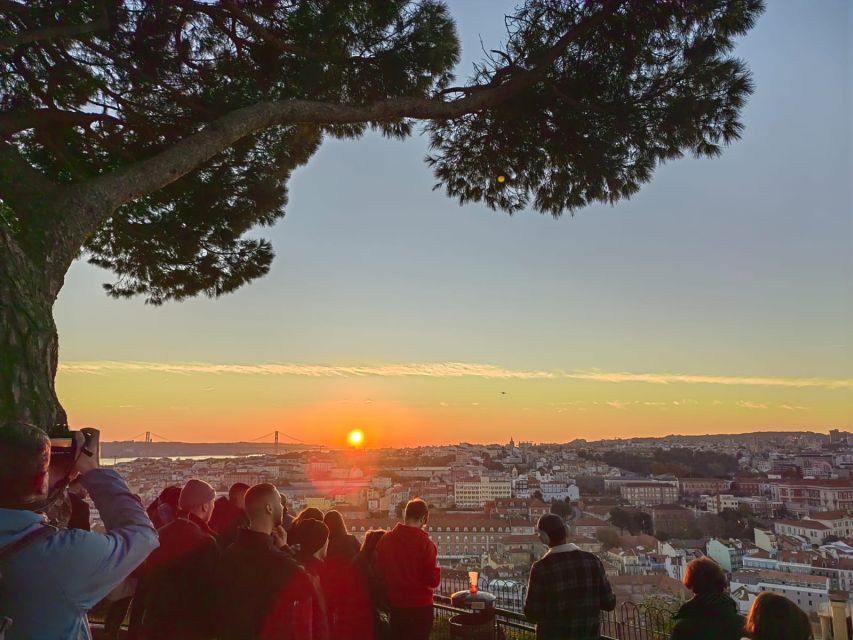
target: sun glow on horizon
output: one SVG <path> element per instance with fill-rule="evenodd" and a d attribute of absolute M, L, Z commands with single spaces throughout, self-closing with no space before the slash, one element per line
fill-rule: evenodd
<path fill-rule="evenodd" d="M 364 439 L 364 434 L 362 430 L 358 429 L 354 429 L 348 433 L 347 440 L 350 445 L 354 447 L 359 447 L 363 445 Z"/>

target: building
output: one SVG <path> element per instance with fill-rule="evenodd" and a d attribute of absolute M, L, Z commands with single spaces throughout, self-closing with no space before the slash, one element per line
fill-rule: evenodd
<path fill-rule="evenodd" d="M 754 544 L 760 549 L 772 555 L 776 553 L 779 549 L 777 537 L 774 532 L 756 527 L 754 530 Z"/>
<path fill-rule="evenodd" d="M 616 529 L 606 521 L 590 517 L 582 517 L 570 522 L 570 525 L 574 535 L 595 539 L 597 539 L 598 531 L 602 529 L 608 529 L 618 533 Z"/>
<path fill-rule="evenodd" d="M 475 481 L 466 481 L 456 482 L 454 486 L 455 502 L 457 508 L 466 509 L 483 508 L 487 502 L 503 499 L 512 498 L 511 480 L 496 480 L 485 476 Z"/>
<path fill-rule="evenodd" d="M 648 482 L 631 482 L 621 485 L 620 490 L 622 497 L 634 506 L 650 506 L 675 503 L 678 499 L 679 487 L 668 483 Z"/>
<path fill-rule="evenodd" d="M 580 498 L 580 491 L 576 484 L 570 484 L 560 481 L 547 481 L 540 483 L 540 488 L 543 498 L 546 502 L 557 501 L 578 501 Z"/>
<path fill-rule="evenodd" d="M 816 614 L 820 603 L 829 602 L 830 578 L 820 576 L 792 574 L 775 571 L 752 569 L 745 569 L 733 573 L 730 580 L 730 592 L 733 598 L 737 602 L 740 613 L 746 614 L 757 595 L 762 592 L 774 592 L 791 600 L 807 613 L 812 615 Z"/>
<path fill-rule="evenodd" d="M 760 478 L 748 477 L 738 477 L 732 482 L 731 491 L 734 495 L 743 496 L 759 496 L 763 494 L 763 485 L 767 482 Z"/>
<path fill-rule="evenodd" d="M 829 527 L 831 534 L 841 538 L 848 538 L 853 536 L 853 515 L 844 511 L 837 510 L 835 511 L 813 511 L 810 515 L 811 520 L 822 523 Z"/>
<path fill-rule="evenodd" d="M 461 515 L 451 515 L 435 514 L 430 519 L 429 523 L 425 529 L 437 547 L 439 561 L 450 561 L 498 553 L 502 541 L 511 536 L 525 536 L 527 540 L 535 533 L 533 526 L 528 520 L 488 519 L 481 514 Z M 395 519 L 387 519 L 371 518 L 364 520 L 353 519 L 346 522 L 351 533 L 361 539 L 366 531 L 379 528 L 390 530 L 399 522 Z M 520 540 L 512 537 L 509 540 Z"/>
<path fill-rule="evenodd" d="M 805 520 L 779 520 L 774 523 L 774 531 L 778 534 L 782 534 L 792 536 L 798 536 L 804 538 L 812 544 L 818 545 L 823 543 L 826 537 L 831 534 L 830 528 L 826 525 L 816 521 L 804 519 Z"/>
<path fill-rule="evenodd" d="M 733 540 L 712 538 L 707 542 L 707 555 L 717 562 L 724 570 L 729 573 L 739 570 L 743 565 L 743 558 L 746 553 L 746 549 L 743 543 L 739 540 L 731 539 Z"/>
<path fill-rule="evenodd" d="M 732 482 L 729 480 L 713 478 L 679 478 L 679 488 L 682 496 L 714 495 L 730 490 Z"/>
<path fill-rule="evenodd" d="M 651 514 L 653 526 L 655 532 L 664 532 L 674 536 L 680 536 L 685 534 L 695 527 L 695 515 L 693 511 L 679 505 L 669 504 L 662 504 L 652 507 Z"/>
<path fill-rule="evenodd" d="M 773 500 L 781 502 L 790 510 L 819 511 L 853 511 L 853 479 L 788 479 L 775 482 L 771 484 L 771 495 Z"/>
<path fill-rule="evenodd" d="M 679 580 L 674 579 L 664 574 L 654 575 L 610 575 L 608 578 L 618 603 L 629 602 L 640 604 L 652 593 L 661 595 L 665 598 L 683 602 L 689 599 L 692 595 Z"/>
<path fill-rule="evenodd" d="M 715 513 L 720 513 L 725 510 L 738 510 L 739 504 L 739 499 L 731 494 L 717 494 L 710 496 L 706 496 L 705 505 L 708 512 Z"/>

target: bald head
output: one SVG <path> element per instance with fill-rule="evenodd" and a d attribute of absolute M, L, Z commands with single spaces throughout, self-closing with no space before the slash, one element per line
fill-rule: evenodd
<path fill-rule="evenodd" d="M 245 509 L 250 522 L 250 526 L 254 529 L 264 530 L 278 526 L 282 524 L 283 510 L 280 494 L 274 485 L 267 483 L 261 483 L 251 487 L 245 494 Z"/>

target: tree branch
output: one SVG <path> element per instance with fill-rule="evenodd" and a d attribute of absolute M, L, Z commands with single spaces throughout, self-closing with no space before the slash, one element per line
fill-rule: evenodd
<path fill-rule="evenodd" d="M 36 109 L 27 111 L 0 112 L 0 134 L 7 136 L 27 129 L 63 126 L 69 127 L 78 126 L 88 126 L 95 122 L 104 121 L 111 121 L 120 124 L 120 120 L 108 114 L 67 111 L 52 109 Z"/>
<path fill-rule="evenodd" d="M 38 29 L 26 31 L 0 39 L 0 51 L 10 50 L 22 45 L 45 40 L 60 39 L 74 39 L 110 28 L 110 21 L 106 14 L 94 22 L 83 24 L 58 24 Z"/>
<path fill-rule="evenodd" d="M 540 81 L 545 77 L 553 64 L 572 42 L 592 30 L 614 13 L 625 0 L 605 0 L 602 10 L 569 30 L 530 68 L 512 72 L 506 81 L 496 86 L 471 87 L 471 92 L 458 100 L 446 101 L 437 98 L 399 97 L 357 106 L 302 100 L 260 103 L 239 109 L 227 114 L 154 156 L 87 181 L 67 187 L 68 206 L 62 206 L 64 222 L 55 229 L 54 247 L 64 247 L 62 255 L 56 257 L 55 264 L 64 273 L 88 238 L 108 219 L 119 206 L 160 189 L 192 171 L 239 140 L 270 127 L 292 124 L 338 125 L 371 122 L 395 121 L 404 118 L 427 120 L 450 120 L 496 106 Z"/>

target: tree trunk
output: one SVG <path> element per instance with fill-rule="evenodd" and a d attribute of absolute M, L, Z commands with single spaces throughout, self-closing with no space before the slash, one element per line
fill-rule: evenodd
<path fill-rule="evenodd" d="M 56 294 L 43 267 L 34 264 L 13 239 L 6 229 L 0 226 L 0 422 L 8 419 L 25 421 L 40 427 L 52 435 L 60 435 L 67 432 L 67 417 L 55 393 L 54 383 L 58 359 L 58 338 L 52 310 Z"/>

